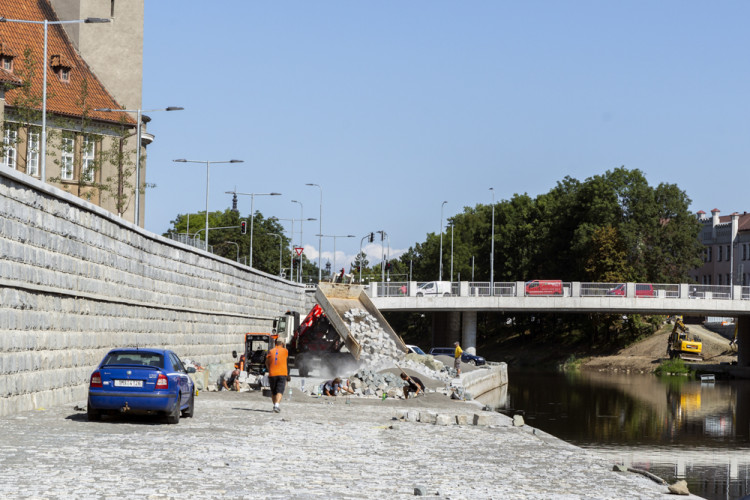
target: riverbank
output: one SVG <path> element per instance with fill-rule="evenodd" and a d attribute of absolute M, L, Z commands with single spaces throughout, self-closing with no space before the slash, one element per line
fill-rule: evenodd
<path fill-rule="evenodd" d="M 99 498 L 109 496 L 121 498 L 413 498 L 416 488 L 427 496 L 452 498 L 571 499 L 644 498 L 669 498 L 666 488 L 640 475 L 612 471 L 613 464 L 601 456 L 573 446 L 528 426 L 516 427 L 508 416 L 481 410 L 477 404 L 451 400 L 433 392 L 416 400 L 309 397 L 294 389 L 291 399 L 283 401 L 279 415 L 272 412 L 270 400 L 259 392 L 202 392 L 196 399 L 195 418 L 181 420 L 178 425 L 155 424 L 154 418 L 106 418 L 101 422 L 88 422 L 84 413 L 72 405 L 29 412 L 0 419 L 6 437 L 0 445 L 0 498 Z M 437 415 L 462 416 L 488 425 L 444 425 L 415 421 L 409 414 L 445 422 Z"/>

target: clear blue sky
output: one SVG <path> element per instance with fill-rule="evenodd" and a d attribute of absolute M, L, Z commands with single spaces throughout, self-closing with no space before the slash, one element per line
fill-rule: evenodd
<path fill-rule="evenodd" d="M 158 185 L 147 192 L 146 228 L 161 234 L 178 213 L 199 212 L 205 207 L 206 166 L 172 163 L 172 159 L 220 160 L 243 159 L 244 164 L 211 166 L 209 210 L 229 208 L 232 190 L 249 193 L 282 192 L 283 197 L 255 197 L 255 208 L 268 217 L 299 218 L 301 200 L 305 218 L 319 216 L 320 191 L 306 182 L 323 186 L 323 233 L 331 235 L 356 234 L 356 239 L 337 238 L 337 268 L 357 253 L 361 236 L 382 229 L 390 236 L 392 256 L 440 229 L 441 204 L 445 199 L 444 219 L 478 203 L 491 203 L 493 186 L 498 201 L 522 192 L 534 196 L 548 191 L 567 174 L 581 180 L 620 166 L 643 170 L 650 184 L 675 183 L 692 198 L 692 211 L 720 208 L 723 215 L 750 210 L 748 195 L 750 140 L 749 2 L 743 1 L 703 2 L 681 0 L 612 2 L 594 1 L 315 1 L 266 2 L 231 0 L 188 2 L 146 1 L 145 17 L 143 109 L 184 105 L 185 112 L 153 113 L 149 131 L 157 136 L 149 151 L 147 181 Z M 307 257 L 318 260 L 318 221 L 303 227 Z M 323 239 L 323 263 L 332 257 L 333 239 Z M 240 197 L 241 214 L 250 213 L 250 197 Z M 367 257 L 376 262 L 380 251 L 373 247 Z"/>

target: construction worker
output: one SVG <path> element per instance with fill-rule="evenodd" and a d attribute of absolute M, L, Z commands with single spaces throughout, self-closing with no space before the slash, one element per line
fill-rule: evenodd
<path fill-rule="evenodd" d="M 415 397 L 419 396 L 420 394 L 424 394 L 425 384 L 417 377 L 409 377 L 406 373 L 402 372 L 400 376 L 402 380 L 407 384 L 403 386 L 404 398 L 408 399 L 410 392 L 413 392 Z"/>
<path fill-rule="evenodd" d="M 239 368 L 234 368 L 233 370 L 229 370 L 221 374 L 217 382 L 217 387 L 219 391 L 224 390 L 229 390 L 240 391 L 240 384 L 239 380 L 240 372 Z"/>
<path fill-rule="evenodd" d="M 463 351 L 460 346 L 460 344 L 457 340 L 454 344 L 455 348 L 454 353 L 454 367 L 457 371 L 457 375 L 460 376 L 461 372 L 461 358 Z"/>
<path fill-rule="evenodd" d="M 283 340 L 277 339 L 275 343 L 275 347 L 268 352 L 265 363 L 268 373 L 268 378 L 272 396 L 273 410 L 276 414 L 280 412 L 280 404 L 286 387 L 286 383 L 290 380 L 288 365 L 288 352 L 284 345 Z"/>

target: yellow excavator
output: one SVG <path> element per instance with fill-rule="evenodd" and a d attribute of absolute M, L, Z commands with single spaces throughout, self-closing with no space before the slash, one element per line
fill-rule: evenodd
<path fill-rule="evenodd" d="M 685 326 L 682 316 L 676 316 L 673 329 L 668 339 L 667 355 L 671 358 L 680 358 L 686 361 L 701 361 L 703 360 L 701 339 L 696 336 L 689 333 L 689 328 Z"/>

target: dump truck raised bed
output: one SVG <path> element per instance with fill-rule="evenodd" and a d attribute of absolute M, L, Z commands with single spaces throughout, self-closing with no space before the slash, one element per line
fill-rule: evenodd
<path fill-rule="evenodd" d="M 290 313 L 275 319 L 272 334 L 248 333 L 245 339 L 245 353 L 240 360 L 241 368 L 251 373 L 264 373 L 265 353 L 277 338 L 284 340 L 290 355 L 290 364 L 298 369 L 300 376 L 307 376 L 313 371 L 327 374 L 338 374 L 343 371 L 354 371 L 363 357 L 369 359 L 380 351 L 407 353 L 407 348 L 366 294 L 362 285 L 331 283 L 320 283 L 315 294 L 317 303 L 301 322 Z M 367 346 L 361 345 L 366 340 Z"/>

